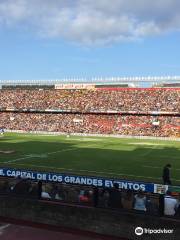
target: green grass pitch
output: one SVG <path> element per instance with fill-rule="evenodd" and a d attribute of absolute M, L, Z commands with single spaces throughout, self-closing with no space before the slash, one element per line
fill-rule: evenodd
<path fill-rule="evenodd" d="M 161 182 L 162 169 L 165 164 L 170 163 L 172 164 L 172 168 L 171 173 L 173 184 L 180 184 L 180 142 L 173 141 L 149 140 L 110 138 L 95 137 L 65 136 L 55 136 L 28 134 L 14 134 L 6 133 L 5 136 L 0 138 L 0 167 L 4 167 L 54 172 L 69 173 L 84 175 L 99 176 L 142 181 L 155 182 Z M 10 153 L 6 153 L 6 151 L 14 151 Z"/>

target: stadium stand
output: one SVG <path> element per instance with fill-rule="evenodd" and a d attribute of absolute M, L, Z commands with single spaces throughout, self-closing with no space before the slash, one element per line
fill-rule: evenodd
<path fill-rule="evenodd" d="M 28 90 L 16 89 L 12 90 L 2 89 L 0 93 L 0 108 L 8 108 L 23 109 L 25 108 L 39 110 L 51 109 L 56 110 L 71 110 L 83 112 L 92 112 L 96 111 L 100 112 L 115 111 L 133 111 L 138 112 L 157 111 L 161 112 L 164 111 L 173 113 L 174 112 L 180 112 L 180 89 L 162 88 L 96 88 L 98 89 L 86 90 L 88 89 L 78 90 L 43 90 L 45 89 Z"/>
<path fill-rule="evenodd" d="M 10 130 L 41 131 L 66 132 L 71 133 L 89 133 L 112 134 L 143 136 L 168 137 L 180 137 L 180 88 L 138 88 L 116 87 L 108 85 L 100 88 L 95 86 L 90 89 L 53 89 L 39 88 L 25 89 L 17 88 L 11 89 L 2 88 L 0 91 L 0 126 Z"/>
<path fill-rule="evenodd" d="M 46 131 L 55 132 L 74 133 L 72 132 L 81 133 L 88 133 L 111 134 L 131 135 L 144 136 L 167 137 L 179 137 L 180 126 L 180 118 L 173 116 L 159 116 L 158 118 L 159 126 L 153 126 L 154 116 L 138 116 L 134 115 L 126 116 L 117 115 L 85 114 L 56 114 L 34 113 L 14 113 L 4 112 L 0 114 L 0 118 L 1 126 L 10 130 L 19 129 L 17 130 L 34 131 Z"/>

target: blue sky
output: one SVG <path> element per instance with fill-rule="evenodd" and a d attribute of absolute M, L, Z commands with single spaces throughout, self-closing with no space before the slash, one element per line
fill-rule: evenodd
<path fill-rule="evenodd" d="M 59 5 L 59 1 L 50 1 L 32 0 L 30 6 L 27 0 L 2 0 L 0 3 L 0 79 L 55 79 L 79 77 L 85 77 L 89 78 L 94 77 L 139 76 L 180 75 L 180 63 L 179 59 L 180 47 L 180 20 L 179 16 L 180 4 L 175 0 L 168 1 L 167 9 L 163 4 L 164 1 L 159 0 L 159 4 L 151 6 L 148 1 L 137 0 L 136 5 L 136 9 L 132 8 L 130 1 L 114 0 L 116 7 L 110 8 L 106 0 L 93 1 L 79 0 L 77 5 L 72 1 L 68 0 L 64 1 Z M 151 8 L 155 8 L 158 11 L 151 13 Z"/>

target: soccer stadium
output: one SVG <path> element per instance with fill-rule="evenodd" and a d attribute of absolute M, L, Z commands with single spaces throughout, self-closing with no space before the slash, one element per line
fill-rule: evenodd
<path fill-rule="evenodd" d="M 146 211 L 152 215 L 162 215 L 161 196 L 167 191 L 172 191 L 176 199 L 178 199 L 180 179 L 180 164 L 180 87 L 178 77 L 151 77 L 138 78 L 129 78 L 92 79 L 89 83 L 82 80 L 30 81 L 2 81 L 0 92 L 0 171 L 1 181 L 0 188 L 2 193 L 7 192 L 14 196 L 34 197 L 54 202 L 60 202 L 64 204 L 71 204 L 112 209 L 132 209 L 138 211 Z M 142 199 L 142 195 L 150 204 L 141 209 L 134 202 L 137 198 Z M 168 182 L 163 181 L 163 171 L 168 171 Z M 7 184 L 4 178 L 9 179 Z M 169 164 L 172 169 L 168 170 Z M 131 206 L 127 205 L 128 200 Z M 122 192 L 120 196 L 119 188 Z M 39 194 L 39 185 L 41 190 Z"/>
<path fill-rule="evenodd" d="M 52 0 L 0 0 L 0 240 L 180 240 L 180 63 L 179 59 L 180 47 L 180 0 L 159 0 L 155 1 L 141 0 Z"/>
<path fill-rule="evenodd" d="M 137 82 L 129 79 L 124 83 L 115 79 L 114 82 L 99 82 L 84 83 L 86 82 L 68 84 L 64 83 L 48 84 L 36 82 L 25 85 L 20 82 L 2 84 L 0 92 L 0 126 L 5 132 L 1 140 L 1 166 L 26 169 L 34 169 L 58 172 L 70 172 L 74 174 L 102 176 L 135 180 L 141 180 L 151 182 L 162 182 L 161 175 L 163 166 L 170 162 L 174 169 L 172 178 L 175 185 L 180 181 L 179 175 L 180 167 L 179 157 L 180 145 L 179 141 L 180 137 L 180 85 L 169 83 L 158 86 L 155 84 L 147 88 L 137 87 Z"/>

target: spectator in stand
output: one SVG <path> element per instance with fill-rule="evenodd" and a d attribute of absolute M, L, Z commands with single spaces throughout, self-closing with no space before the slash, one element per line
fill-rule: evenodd
<path fill-rule="evenodd" d="M 146 196 L 147 200 L 146 198 L 146 204 L 147 212 L 151 214 L 151 215 L 155 215 L 158 214 L 160 209 L 159 208 L 158 199 L 159 201 L 159 199 L 152 197 L 154 196 L 150 194 L 152 193 L 147 193 Z"/>
<path fill-rule="evenodd" d="M 147 210 L 146 207 L 146 197 L 142 191 L 140 190 L 134 197 L 134 209 L 137 210 L 141 211 L 145 211 Z"/>
<path fill-rule="evenodd" d="M 51 197 L 49 193 L 48 192 L 47 190 L 46 192 L 46 187 L 44 186 L 42 186 L 41 198 L 50 199 L 51 199 Z"/>
<path fill-rule="evenodd" d="M 131 210 L 133 206 L 133 194 L 132 190 L 128 190 L 125 192 L 124 193 L 122 197 L 122 202 L 123 208 Z"/>
<path fill-rule="evenodd" d="M 68 187 L 67 192 L 68 193 L 67 196 L 67 201 L 73 203 L 73 202 L 76 203 L 78 202 L 78 191 L 75 187 L 71 186 L 73 187 Z"/>
<path fill-rule="evenodd" d="M 14 186 L 13 191 L 14 194 L 21 195 L 24 197 L 28 196 L 29 194 L 30 189 L 31 187 L 31 183 L 29 179 L 22 179 L 18 182 L 16 182 L 18 183 Z"/>
<path fill-rule="evenodd" d="M 177 209 L 175 215 L 176 217 L 180 218 L 180 195 L 179 193 L 178 200 Z"/>
<path fill-rule="evenodd" d="M 64 200 L 64 197 L 61 190 L 58 190 L 56 194 L 55 195 L 54 199 L 57 200 L 61 201 Z"/>
<path fill-rule="evenodd" d="M 98 198 L 99 194 L 99 190 L 98 187 L 94 187 L 93 190 L 93 206 L 96 207 L 98 206 L 98 202 L 99 196 Z"/>
<path fill-rule="evenodd" d="M 122 208 L 122 205 L 121 192 L 119 188 L 119 184 L 118 183 L 114 183 L 114 187 L 113 188 L 109 190 L 109 207 L 114 208 Z"/>
<path fill-rule="evenodd" d="M 164 215 L 170 216 L 174 216 L 178 207 L 179 204 L 178 203 L 177 199 L 176 199 L 173 197 L 171 192 L 169 191 L 168 190 L 164 198 Z"/>
<path fill-rule="evenodd" d="M 0 182 L 0 193 L 9 193 L 11 191 L 9 183 L 9 181 L 5 180 L 4 182 Z"/>
<path fill-rule="evenodd" d="M 31 198 L 38 198 L 38 184 L 32 184 L 30 190 L 29 189 L 29 194 Z"/>
<path fill-rule="evenodd" d="M 54 183 L 52 183 L 52 186 L 50 194 L 53 200 L 54 198 L 55 200 L 55 196 L 58 195 L 59 190 L 58 192 L 59 188 L 58 185 Z"/>
<path fill-rule="evenodd" d="M 101 189 L 99 190 L 98 199 L 99 206 L 107 208 L 109 204 L 109 197 L 110 193 L 109 195 L 109 189 L 107 188 L 103 188 L 105 189 Z"/>
<path fill-rule="evenodd" d="M 38 194 L 38 199 L 42 198 L 41 197 L 42 189 L 42 181 L 39 180 L 37 186 L 38 184 L 38 190 L 37 188 Z"/>
<path fill-rule="evenodd" d="M 78 199 L 79 197 L 79 202 L 82 203 L 89 203 L 90 201 L 90 195 L 88 190 L 81 190 Z"/>

